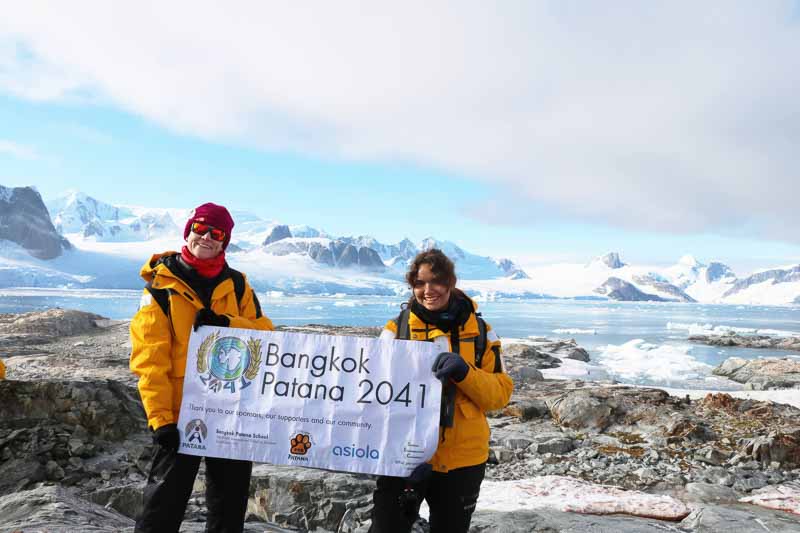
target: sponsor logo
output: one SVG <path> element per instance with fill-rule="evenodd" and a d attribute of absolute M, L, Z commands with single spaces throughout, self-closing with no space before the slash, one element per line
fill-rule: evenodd
<path fill-rule="evenodd" d="M 208 433 L 207 427 L 203 420 L 199 419 L 193 419 L 185 426 L 183 447 L 195 449 L 206 449 L 205 443 Z"/>
<path fill-rule="evenodd" d="M 299 433 L 290 440 L 290 455 L 305 456 L 313 444 L 311 440 L 311 435 L 307 433 Z"/>
<path fill-rule="evenodd" d="M 380 457 L 380 453 L 378 449 L 372 448 L 368 445 L 364 448 L 357 447 L 353 444 L 349 446 L 334 445 L 332 449 L 332 455 L 340 457 L 350 457 L 362 459 L 378 460 Z"/>
<path fill-rule="evenodd" d="M 227 391 L 234 394 L 237 390 L 242 390 L 248 387 L 258 374 L 258 368 L 261 362 L 261 340 L 252 338 L 245 342 L 237 337 L 220 337 L 219 332 L 214 332 L 203 340 L 197 352 L 197 370 L 199 378 L 208 389 L 214 392 Z"/>

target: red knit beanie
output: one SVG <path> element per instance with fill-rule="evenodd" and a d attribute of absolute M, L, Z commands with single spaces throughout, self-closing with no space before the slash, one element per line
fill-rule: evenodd
<path fill-rule="evenodd" d="M 234 222 L 229 212 L 225 207 L 212 203 L 205 203 L 194 209 L 191 213 L 184 230 L 184 239 L 187 239 L 191 230 L 192 223 L 197 222 L 201 222 L 215 227 L 221 229 L 226 232 L 226 237 L 223 243 L 223 250 L 227 247 L 230 241 L 232 230 L 234 226 Z"/>

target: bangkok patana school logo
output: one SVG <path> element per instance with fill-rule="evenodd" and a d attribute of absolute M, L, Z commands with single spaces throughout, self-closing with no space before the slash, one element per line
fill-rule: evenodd
<path fill-rule="evenodd" d="M 183 447 L 195 449 L 206 449 L 205 443 L 208 432 L 207 427 L 203 420 L 199 419 L 193 419 L 185 426 Z"/>
<path fill-rule="evenodd" d="M 215 332 L 204 339 L 197 352 L 197 370 L 200 379 L 211 391 L 216 392 L 226 390 L 233 394 L 237 389 L 237 383 L 240 390 L 248 387 L 258 374 L 258 369 L 261 362 L 261 340 L 252 338 L 246 342 L 237 337 L 219 337 L 219 332 Z"/>

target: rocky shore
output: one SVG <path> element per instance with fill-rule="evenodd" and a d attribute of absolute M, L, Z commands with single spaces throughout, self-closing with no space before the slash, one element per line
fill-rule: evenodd
<path fill-rule="evenodd" d="M 718 392 L 699 400 L 673 397 L 658 389 L 623 386 L 615 383 L 543 379 L 540 370 L 559 366 L 563 359 L 589 360 L 587 352 L 570 340 L 538 339 L 531 345 L 506 345 L 503 357 L 517 385 L 509 407 L 489 414 L 492 433 L 490 464 L 471 531 L 682 531 L 689 532 L 746 531 L 800 531 L 800 515 L 763 506 L 800 510 L 800 409 L 781 404 L 739 399 Z M 8 379 L 0 381 L 0 531 L 132 531 L 152 448 L 134 379 L 128 370 L 128 324 L 74 311 L 52 310 L 24 315 L 0 315 L 0 355 L 8 366 Z M 246 531 L 367 531 L 374 480 L 369 476 L 261 464 L 254 469 Z M 201 471 L 187 513 L 183 531 L 203 531 L 203 476 Z M 376 336 L 379 329 L 310 325 L 286 330 Z M 580 502 L 572 505 L 550 503 L 558 489 Z M 516 508 L 508 508 L 509 494 L 520 494 Z M 729 375 L 743 380 L 742 366 Z"/>
<path fill-rule="evenodd" d="M 689 341 L 699 343 L 716 346 L 764 349 L 787 350 L 800 351 L 800 337 L 792 336 L 784 337 L 780 337 L 764 335 L 742 335 L 732 332 L 720 335 L 698 334 L 689 336 Z"/>

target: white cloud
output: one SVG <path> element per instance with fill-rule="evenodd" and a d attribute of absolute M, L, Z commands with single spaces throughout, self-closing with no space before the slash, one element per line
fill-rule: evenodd
<path fill-rule="evenodd" d="M 31 147 L 7 140 L 0 139 L 0 154 L 7 154 L 22 159 L 38 159 L 38 153 Z"/>
<path fill-rule="evenodd" d="M 0 86 L 18 96 L 42 100 L 79 96 L 100 98 L 179 132 L 270 148 L 356 159 L 403 159 L 437 166 L 498 185 L 496 205 L 515 203 L 510 222 L 519 222 L 529 202 L 584 220 L 599 220 L 623 227 L 664 231 L 752 234 L 798 241 L 798 140 L 800 136 L 800 33 L 796 4 L 788 0 L 758 2 L 574 3 L 566 2 L 406 2 L 401 5 L 353 2 L 307 4 L 183 2 L 17 4 L 0 22 Z M 503 221 L 503 210 L 469 211 L 497 214 L 490 220 Z"/>

